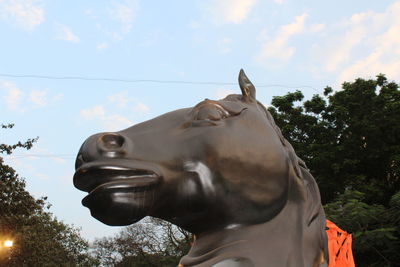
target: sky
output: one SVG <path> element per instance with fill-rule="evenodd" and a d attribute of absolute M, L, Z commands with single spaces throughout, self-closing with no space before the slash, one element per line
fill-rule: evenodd
<path fill-rule="evenodd" d="M 172 110 L 192 106 L 206 98 L 219 99 L 230 93 L 240 92 L 237 82 L 238 71 L 243 68 L 256 87 L 258 100 L 268 106 L 273 97 L 300 89 L 307 98 L 322 91 L 328 85 L 339 91 L 342 83 L 359 77 L 373 78 L 380 73 L 385 73 L 389 80 L 400 81 L 400 1 L 348 1 L 240 0 L 164 1 L 144 0 L 78 1 L 44 0 L 0 0 L 0 123 L 15 123 L 13 130 L 0 130 L 0 143 L 11 143 L 39 136 L 39 140 L 30 151 L 18 150 L 11 156 L 3 156 L 6 163 L 14 167 L 27 184 L 27 188 L 35 197 L 48 196 L 52 211 L 58 219 L 81 228 L 83 237 L 91 240 L 116 233 L 121 228 L 106 226 L 91 217 L 88 210 L 81 205 L 81 199 L 87 194 L 74 188 L 72 183 L 75 157 L 83 141 L 94 133 L 120 130 Z"/>

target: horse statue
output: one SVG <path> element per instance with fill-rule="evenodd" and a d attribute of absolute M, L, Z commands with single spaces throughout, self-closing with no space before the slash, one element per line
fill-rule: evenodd
<path fill-rule="evenodd" d="M 292 147 L 284 137 L 266 108 L 257 100 L 255 87 L 241 69 L 239 76 L 239 83 L 242 94 L 231 94 L 221 100 L 204 100 L 193 107 L 176 110 L 118 132 L 98 133 L 88 138 L 81 147 L 76 160 L 76 172 L 73 179 L 75 187 L 89 193 L 82 201 L 83 205 L 89 208 L 92 216 L 108 225 L 119 226 L 132 224 L 147 216 L 157 217 L 170 222 L 194 234 L 195 240 L 188 254 L 181 259 L 179 267 L 216 267 L 296 267 L 327 266 L 328 258 L 327 238 L 325 231 L 325 216 L 321 203 L 318 186 L 302 160 L 297 157 Z"/>

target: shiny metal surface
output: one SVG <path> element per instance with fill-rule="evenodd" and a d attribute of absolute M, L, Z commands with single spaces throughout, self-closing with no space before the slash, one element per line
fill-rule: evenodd
<path fill-rule="evenodd" d="M 321 266 L 318 261 L 321 252 L 326 253 L 325 216 L 321 206 L 318 188 L 313 178 L 288 142 L 284 139 L 270 114 L 256 99 L 256 90 L 242 70 L 238 76 L 242 94 L 228 96 L 221 100 L 204 100 L 194 107 L 173 111 L 118 132 L 94 134 L 85 141 L 77 156 L 74 184 L 78 189 L 88 192 L 82 203 L 90 209 L 92 216 L 109 225 L 128 225 L 136 222 L 146 216 L 154 216 L 171 222 L 195 234 L 197 238 L 189 254 L 182 259 L 181 264 L 185 266 L 222 266 L 235 261 L 236 266 Z"/>

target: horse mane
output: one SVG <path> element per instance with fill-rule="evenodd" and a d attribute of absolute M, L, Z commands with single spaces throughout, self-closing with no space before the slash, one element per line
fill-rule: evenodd
<path fill-rule="evenodd" d="M 305 192 L 305 200 L 306 204 L 305 217 L 308 227 L 314 220 L 323 210 L 321 206 L 321 202 L 319 190 L 314 178 L 311 174 L 305 163 L 302 159 L 298 157 L 294 150 L 292 146 L 288 141 L 283 135 L 280 129 L 276 124 L 274 119 L 270 112 L 267 109 L 261 102 L 257 101 L 257 105 L 264 114 L 275 131 L 282 145 L 286 151 L 290 162 L 290 164 L 294 171 L 297 180 L 295 184 L 300 185 L 301 188 L 298 190 Z M 227 96 L 222 100 L 233 101 L 242 101 L 244 96 L 237 94 L 232 94 Z"/>
<path fill-rule="evenodd" d="M 297 156 L 292 146 L 283 135 L 280 129 L 276 124 L 273 117 L 263 104 L 257 101 L 259 106 L 264 112 L 269 121 L 270 122 L 286 150 L 288 154 L 290 161 L 295 172 L 297 177 L 302 180 L 307 193 L 307 197 L 306 201 L 308 205 L 307 206 L 307 225 L 311 224 L 321 211 L 321 206 L 320 193 L 316 182 L 303 160 Z"/>
<path fill-rule="evenodd" d="M 257 101 L 258 106 L 260 107 L 273 127 L 281 142 L 287 152 L 293 169 L 298 179 L 299 179 L 303 182 L 299 184 L 302 185 L 306 193 L 304 211 L 306 227 L 310 227 L 312 223 L 316 223 L 321 230 L 319 239 L 320 245 L 324 250 L 324 254 L 328 256 L 327 246 L 323 245 L 327 243 L 327 238 L 324 231 L 326 223 L 325 218 L 325 214 L 322 206 L 319 189 L 314 177 L 312 175 L 303 160 L 297 156 L 292 146 L 283 135 L 280 129 L 276 124 L 273 117 L 263 104 Z"/>
<path fill-rule="evenodd" d="M 311 174 L 305 163 L 302 159 L 298 157 L 294 150 L 292 146 L 283 135 L 279 127 L 277 126 L 273 117 L 271 114 L 261 102 L 257 101 L 258 106 L 260 107 L 273 127 L 281 142 L 288 154 L 290 161 L 291 165 L 295 172 L 297 177 L 302 180 L 307 193 L 306 204 L 306 221 L 308 226 L 314 221 L 323 210 L 321 206 L 320 192 L 314 178 Z"/>

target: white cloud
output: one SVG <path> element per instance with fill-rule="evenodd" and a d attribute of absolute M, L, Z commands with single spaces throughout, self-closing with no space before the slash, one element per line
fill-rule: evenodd
<path fill-rule="evenodd" d="M 47 92 L 43 90 L 32 90 L 30 93 L 29 97 L 29 101 L 38 106 L 40 106 L 42 107 L 47 105 Z"/>
<path fill-rule="evenodd" d="M 378 51 L 374 51 L 366 57 L 353 63 L 347 67 L 340 73 L 338 81 L 341 82 L 346 81 L 350 81 L 358 77 L 363 77 L 367 78 L 372 77 L 380 73 L 383 73 L 392 78 L 393 77 L 400 78 L 400 65 L 399 54 L 392 60 L 384 60 L 384 53 Z"/>
<path fill-rule="evenodd" d="M 41 180 L 49 180 L 50 178 L 49 176 L 40 172 L 38 166 L 38 157 L 33 157 L 29 156 L 21 158 L 16 157 L 12 155 L 6 155 L 4 158 L 5 162 L 16 168 L 20 174 L 29 174 L 29 177 Z"/>
<path fill-rule="evenodd" d="M 27 158 L 27 159 L 32 160 L 38 160 L 43 159 L 43 157 L 40 155 L 44 155 L 46 156 L 45 158 L 47 158 L 51 159 L 55 162 L 59 164 L 64 164 L 67 162 L 66 161 L 63 157 L 63 155 L 59 156 L 57 156 L 57 154 L 45 148 L 41 147 L 40 140 L 39 141 L 39 142 L 35 144 L 35 145 L 31 150 L 27 151 L 26 151 L 22 154 L 29 155 Z"/>
<path fill-rule="evenodd" d="M 139 102 L 134 98 L 130 97 L 129 96 L 127 91 L 123 91 L 116 94 L 111 95 L 107 97 L 108 101 L 113 104 L 116 105 L 117 108 L 122 109 L 129 109 L 133 107 L 133 111 L 141 113 L 146 113 L 150 111 L 149 107 L 143 103 Z"/>
<path fill-rule="evenodd" d="M 257 2 L 257 0 L 213 0 L 208 3 L 206 10 L 208 15 L 211 16 L 213 20 L 217 23 L 233 23 L 238 24 L 243 22 L 248 16 L 251 10 Z"/>
<path fill-rule="evenodd" d="M 340 41 L 334 43 L 331 53 L 326 55 L 326 63 L 325 67 L 327 71 L 333 71 L 337 69 L 340 65 L 350 59 L 352 50 L 360 43 L 367 33 L 367 29 L 363 27 L 355 27 L 350 30 L 344 34 Z"/>
<path fill-rule="evenodd" d="M 23 94 L 21 90 L 17 87 L 15 83 L 7 81 L 0 83 L 0 88 L 7 92 L 6 93 L 3 97 L 6 103 L 7 107 L 11 110 L 18 110 L 20 107 L 20 103 L 23 96 Z"/>
<path fill-rule="evenodd" d="M 81 111 L 80 113 L 85 119 L 89 120 L 97 118 L 101 118 L 105 117 L 105 109 L 103 106 L 99 105 L 95 106 L 94 107 L 82 110 Z"/>
<path fill-rule="evenodd" d="M 0 18 L 11 22 L 15 22 L 19 26 L 24 29 L 30 31 L 39 25 L 44 22 L 44 11 L 41 5 L 41 1 L 33 0 L 2 0 L 0 3 Z"/>
<path fill-rule="evenodd" d="M 323 51 L 323 53 L 325 60 L 325 69 L 330 72 L 336 70 L 343 64 L 351 60 L 351 56 L 354 48 L 358 45 L 371 33 L 370 31 L 371 29 L 364 24 L 373 13 L 369 12 L 359 13 L 353 15 L 346 21 L 342 24 L 339 31 L 338 36 L 330 36 L 329 44 L 325 50 L 329 50 L 329 52 Z"/>
<path fill-rule="evenodd" d="M 108 114 L 105 109 L 103 105 L 98 105 L 91 108 L 85 109 L 80 111 L 81 116 L 85 119 L 88 120 L 92 120 L 100 122 L 103 127 L 106 131 L 117 131 L 130 126 L 133 125 L 133 122 L 127 118 L 118 114 Z"/>
<path fill-rule="evenodd" d="M 138 1 L 136 0 L 126 0 L 123 2 L 119 3 L 115 3 L 114 7 L 110 10 L 112 18 L 120 23 L 122 28 L 122 33 L 126 33 L 130 32 L 131 29 L 136 16 L 136 14 L 138 7 Z"/>
<path fill-rule="evenodd" d="M 230 38 L 225 37 L 225 38 L 220 39 L 217 44 L 220 52 L 223 54 L 227 54 L 231 52 L 231 49 L 232 39 Z"/>
<path fill-rule="evenodd" d="M 314 24 L 310 26 L 309 31 L 312 33 L 314 33 L 322 31 L 324 28 L 325 30 L 325 27 L 326 25 L 322 23 L 316 23 L 318 24 Z"/>
<path fill-rule="evenodd" d="M 113 114 L 103 118 L 103 122 L 104 128 L 105 129 L 108 131 L 118 131 L 131 126 L 134 124 L 132 121 L 125 117 L 121 115 L 117 114 Z"/>
<path fill-rule="evenodd" d="M 85 14 L 93 21 L 96 29 L 108 39 L 110 39 L 105 42 L 99 43 L 96 47 L 97 51 L 102 51 L 109 47 L 110 41 L 114 41 L 114 42 L 123 40 L 124 36 L 130 33 L 133 27 L 139 8 L 139 0 L 120 0 L 118 1 L 113 1 L 109 4 L 105 6 L 101 6 L 98 8 L 85 10 Z"/>
<path fill-rule="evenodd" d="M 273 0 L 274 2 L 279 4 L 283 4 L 286 0 Z"/>
<path fill-rule="evenodd" d="M 52 102 L 56 102 L 61 100 L 64 96 L 64 94 L 60 93 L 55 95 L 52 97 Z"/>
<path fill-rule="evenodd" d="M 107 97 L 108 101 L 117 105 L 117 107 L 122 108 L 124 108 L 128 106 L 126 105 L 130 102 L 134 101 L 134 99 L 128 97 L 127 93 L 128 92 L 124 91 L 113 95 L 111 95 Z"/>
<path fill-rule="evenodd" d="M 51 158 L 51 159 L 60 164 L 65 164 L 67 161 L 63 158 L 58 156 L 49 157 Z"/>
<path fill-rule="evenodd" d="M 84 109 L 80 111 L 81 117 L 86 120 L 90 120 L 98 122 L 106 131 L 113 131 L 120 130 L 124 128 L 132 126 L 133 122 L 131 118 L 137 118 L 147 114 L 151 110 L 148 106 L 134 98 L 130 97 L 128 91 L 123 91 L 118 93 L 108 96 L 104 105 L 97 105 L 90 108 Z M 130 116 L 126 117 L 119 114 L 130 114 Z"/>
<path fill-rule="evenodd" d="M 71 29 L 67 26 L 59 24 L 57 27 L 58 27 L 58 34 L 56 38 L 59 40 L 63 40 L 75 43 L 79 43 L 80 42 L 80 38 L 73 33 Z"/>
<path fill-rule="evenodd" d="M 98 51 L 103 51 L 107 49 L 108 47 L 108 43 L 104 42 L 100 43 L 96 46 L 96 47 Z"/>
<path fill-rule="evenodd" d="M 22 90 L 13 82 L 9 81 L 0 82 L 0 92 L 5 92 L 1 94 L 6 104 L 8 109 L 15 111 L 24 112 L 36 108 L 42 108 L 55 103 L 59 101 L 63 98 L 63 94 L 49 95 L 47 90 L 39 90 L 35 89 L 31 90 Z"/>
<path fill-rule="evenodd" d="M 268 61 L 272 59 L 276 60 L 279 62 L 284 62 L 290 59 L 293 55 L 295 51 L 294 47 L 288 44 L 290 38 L 295 35 L 301 33 L 305 31 L 305 25 L 304 27 L 305 19 L 309 15 L 305 13 L 296 17 L 292 23 L 285 25 L 281 26 L 279 30 L 276 34 L 274 38 L 269 40 L 263 44 L 261 52 L 259 56 L 259 60 L 264 61 Z"/>
<path fill-rule="evenodd" d="M 58 163 L 56 164 L 63 165 L 68 162 L 62 157 L 66 155 L 57 156 L 57 152 L 53 152 L 41 146 L 41 140 L 39 140 L 29 151 L 25 150 L 21 150 L 17 152 L 10 155 L 4 155 L 4 161 L 19 170 L 17 171 L 24 176 L 41 180 L 49 180 L 53 176 L 49 176 L 47 172 L 43 173 L 43 166 L 49 166 L 49 160 L 53 160 L 50 164 Z"/>
<path fill-rule="evenodd" d="M 95 14 L 94 10 L 90 9 L 86 9 L 84 12 L 86 15 L 93 19 L 95 19 L 99 17 Z"/>
<path fill-rule="evenodd" d="M 339 79 L 338 83 L 351 80 L 358 77 L 373 77 L 380 73 L 385 73 L 393 79 L 400 78 L 400 0 L 386 7 L 388 8 L 382 12 L 375 12 L 371 11 L 354 14 L 343 23 L 336 28 L 334 34 L 330 35 L 326 45 L 320 49 L 321 59 L 324 65 L 324 70 L 328 72 L 336 72 Z"/>
<path fill-rule="evenodd" d="M 138 103 L 135 107 L 135 109 L 134 107 L 135 111 L 142 112 L 140 113 L 145 113 L 149 112 L 150 108 L 146 105 L 142 103 Z"/>

